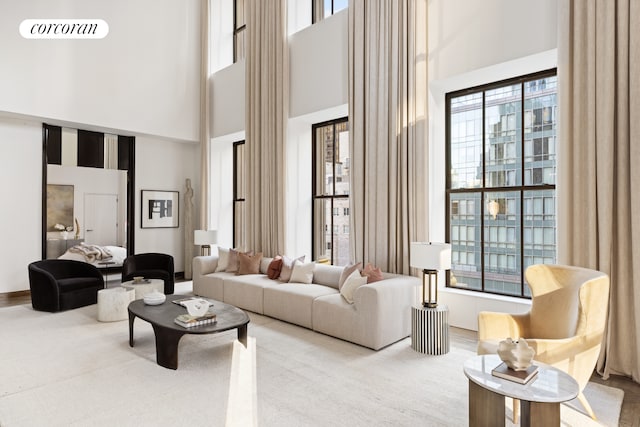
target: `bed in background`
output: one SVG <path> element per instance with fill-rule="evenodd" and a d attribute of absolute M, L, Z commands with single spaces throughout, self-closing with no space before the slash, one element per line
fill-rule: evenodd
<path fill-rule="evenodd" d="M 100 269 L 111 268 L 121 268 L 123 264 L 124 260 L 127 256 L 127 252 L 126 248 L 115 246 L 101 246 L 82 243 L 68 249 L 68 250 L 57 258 L 62 259 L 67 259 L 85 262 L 91 264 Z"/>

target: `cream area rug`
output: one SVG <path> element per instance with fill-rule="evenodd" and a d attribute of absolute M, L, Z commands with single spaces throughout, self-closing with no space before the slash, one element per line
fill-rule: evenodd
<path fill-rule="evenodd" d="M 468 384 L 462 370 L 464 361 L 475 354 L 452 343 L 451 352 L 441 356 L 428 356 L 412 351 L 408 338 L 377 352 L 274 319 L 250 313 L 249 344 L 247 349 L 236 341 L 236 331 L 212 335 L 185 335 L 180 342 L 178 370 L 169 370 L 156 365 L 154 332 L 148 323 L 139 319 L 135 321 L 135 347 L 128 347 L 128 321 L 101 323 L 96 320 L 96 305 L 60 313 L 36 312 L 28 304 L 0 309 L 0 427 L 33 426 L 377 426 L 468 426 Z M 583 413 L 579 403 L 562 406 L 562 426 L 617 425 L 623 394 L 621 390 L 590 383 L 585 393 L 599 417 L 601 423 L 594 423 Z M 181 293 L 189 292 L 188 283 L 181 285 Z"/>

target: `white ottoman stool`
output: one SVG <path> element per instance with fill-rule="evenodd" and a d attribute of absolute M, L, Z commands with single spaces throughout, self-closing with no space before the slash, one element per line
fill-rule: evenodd
<path fill-rule="evenodd" d="M 98 290 L 98 295 L 97 301 L 98 309 L 98 321 L 104 322 L 125 320 L 128 319 L 128 304 L 135 299 L 135 291 L 132 289 L 126 289 L 121 287 Z"/>

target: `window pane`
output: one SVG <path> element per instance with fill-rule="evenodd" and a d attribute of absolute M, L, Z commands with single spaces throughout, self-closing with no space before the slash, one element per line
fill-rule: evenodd
<path fill-rule="evenodd" d="M 480 217 L 480 212 L 475 210 L 481 205 L 479 192 L 470 194 L 452 194 L 450 203 L 465 207 L 465 215 L 452 216 L 450 223 L 450 242 L 452 246 L 452 253 L 456 254 L 452 260 L 451 277 L 451 283 L 458 287 L 465 287 L 473 289 L 482 289 L 481 278 L 481 265 L 480 258 L 481 254 Z M 472 206 L 474 210 L 467 210 Z"/>
<path fill-rule="evenodd" d="M 555 184 L 556 170 L 556 130 L 557 126 L 555 112 L 557 108 L 557 76 L 540 79 L 525 83 L 525 110 L 532 119 L 526 132 L 525 145 L 525 169 L 531 172 L 525 185 Z"/>
<path fill-rule="evenodd" d="M 348 4 L 348 0 L 334 0 L 333 10 L 334 14 L 339 11 L 343 9 L 347 8 Z"/>
<path fill-rule="evenodd" d="M 332 260 L 333 265 L 343 266 L 349 264 L 349 235 L 344 233 L 340 233 L 339 230 L 349 226 L 349 214 L 342 215 L 333 218 L 334 226 L 336 231 L 333 236 L 333 255 Z M 336 198 L 334 201 L 334 205 L 338 208 L 341 213 L 349 211 L 349 198 Z"/>
<path fill-rule="evenodd" d="M 334 187 L 333 180 L 333 151 L 334 147 L 333 142 L 333 125 L 316 128 L 316 154 L 316 195 L 332 195 Z"/>
<path fill-rule="evenodd" d="M 521 185 L 521 164 L 518 160 L 520 155 L 521 137 L 521 91 L 520 84 L 501 87 L 487 91 L 485 96 L 486 126 L 486 144 L 489 155 L 485 162 L 485 186 L 490 187 Z M 504 147 L 510 146 L 508 150 Z"/>
<path fill-rule="evenodd" d="M 235 176 L 236 180 L 236 192 L 233 199 L 246 199 L 246 175 L 245 168 L 246 170 L 245 159 L 245 143 L 242 144 L 235 144 L 236 154 L 236 161 L 235 168 L 236 172 Z"/>
<path fill-rule="evenodd" d="M 512 229 L 520 229 L 520 194 L 517 190 L 508 192 L 486 192 L 484 217 L 485 231 L 484 255 L 485 259 L 485 291 L 511 295 L 521 296 L 521 270 L 519 264 L 521 245 L 519 233 L 508 232 Z M 494 217 L 493 213 L 496 208 L 491 202 L 499 203 L 497 210 L 499 214 Z M 509 255 L 514 261 L 511 266 L 506 261 Z M 501 263 L 499 259 L 505 259 Z"/>
<path fill-rule="evenodd" d="M 482 144 L 482 93 L 477 93 L 451 99 L 450 131 L 451 135 L 450 153 L 451 163 L 451 188 L 477 188 L 481 186 Z"/>
<path fill-rule="evenodd" d="M 331 231 L 332 229 L 331 199 L 314 199 L 314 249 L 313 253 L 316 260 L 322 258 L 331 259 L 331 250 L 327 249 L 327 243 L 331 243 L 332 235 Z"/>
<path fill-rule="evenodd" d="M 334 190 L 334 194 L 339 195 L 349 195 L 349 171 L 350 167 L 349 162 L 349 143 L 348 122 L 335 124 L 335 129 L 336 139 L 334 149 L 335 147 L 335 167 L 336 181 Z"/>

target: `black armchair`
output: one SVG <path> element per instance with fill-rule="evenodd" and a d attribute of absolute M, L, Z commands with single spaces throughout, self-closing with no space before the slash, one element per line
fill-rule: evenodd
<path fill-rule="evenodd" d="M 97 303 L 97 291 L 104 288 L 104 280 L 98 269 L 92 265 L 81 261 L 58 259 L 49 259 L 31 263 L 28 267 L 32 304 L 34 310 L 54 312 L 76 308 Z"/>
<path fill-rule="evenodd" d="M 143 253 L 129 256 L 124 260 L 122 271 L 122 282 L 133 280 L 134 277 L 139 276 L 149 279 L 160 279 L 164 280 L 164 294 L 173 294 L 175 282 L 174 263 L 174 258 L 170 255 L 159 253 Z"/>

